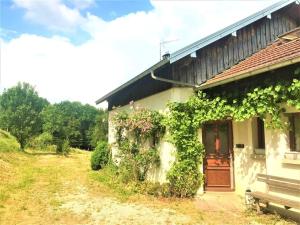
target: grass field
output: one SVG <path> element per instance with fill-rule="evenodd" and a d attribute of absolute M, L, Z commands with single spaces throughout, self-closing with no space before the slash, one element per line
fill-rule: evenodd
<path fill-rule="evenodd" d="M 0 129 L 0 152 L 10 152 L 19 150 L 20 146 L 15 137 L 14 137 L 7 132 Z"/>
<path fill-rule="evenodd" d="M 90 170 L 89 160 L 90 152 L 75 150 L 67 157 L 45 152 L 0 152 L 0 224 L 84 224 L 150 224 L 296 224 L 292 222 L 286 221 L 275 215 L 266 215 L 258 216 L 254 213 L 241 211 L 231 212 L 225 210 L 211 211 L 203 211 L 198 206 L 200 200 L 156 198 L 151 196 L 140 195 L 132 192 L 124 191 L 119 187 L 108 185 L 105 172 L 95 172 Z"/>

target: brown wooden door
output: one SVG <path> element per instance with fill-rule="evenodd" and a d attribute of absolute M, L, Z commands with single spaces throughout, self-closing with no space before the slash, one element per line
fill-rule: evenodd
<path fill-rule="evenodd" d="M 219 122 L 208 123 L 204 125 L 203 133 L 203 137 L 205 148 L 204 170 L 205 176 L 205 190 L 220 191 L 229 191 L 233 189 L 233 182 L 231 169 L 232 157 L 232 136 L 231 121 L 221 121 Z"/>

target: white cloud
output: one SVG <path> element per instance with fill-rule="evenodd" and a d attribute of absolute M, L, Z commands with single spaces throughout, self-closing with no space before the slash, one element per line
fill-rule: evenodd
<path fill-rule="evenodd" d="M 71 4 L 72 4 L 76 7 L 74 8 L 80 9 L 84 9 L 89 8 L 97 3 L 95 3 L 95 0 L 69 0 Z"/>
<path fill-rule="evenodd" d="M 15 6 L 20 7 L 25 9 L 25 18 L 30 21 L 47 27 L 48 28 L 53 30 L 66 31 L 71 31 L 78 27 L 78 26 L 84 22 L 84 18 L 80 14 L 79 8 L 74 8 L 74 9 L 68 7 L 59 0 L 13 0 Z M 78 6 L 87 6 L 87 3 L 92 3 L 92 1 L 85 0 L 87 1 L 82 1 L 81 5 L 78 4 Z M 79 2 L 75 1 L 74 3 Z"/>
<path fill-rule="evenodd" d="M 271 1 L 257 1 L 235 2 L 213 1 L 208 2 L 202 1 L 153 1 L 154 10 L 147 12 L 136 12 L 107 22 L 92 14 L 88 14 L 78 26 L 90 34 L 92 39 L 78 46 L 73 44 L 66 38 L 55 36 L 50 38 L 34 35 L 24 34 L 8 42 L 2 42 L 2 64 L 1 68 L 2 80 L 2 86 L 7 87 L 15 85 L 17 81 L 27 81 L 36 86 L 40 94 L 53 102 L 66 99 L 92 103 L 97 99 L 147 68 L 159 60 L 159 41 L 177 38 L 180 40 L 166 45 L 167 50 L 173 51 L 238 20 L 250 14 L 271 4 Z M 30 4 L 23 3 L 26 8 L 30 9 Z M 65 21 L 75 21 L 66 17 Z M 50 10 L 45 8 L 47 14 Z M 42 10 L 39 14 L 43 14 Z"/>

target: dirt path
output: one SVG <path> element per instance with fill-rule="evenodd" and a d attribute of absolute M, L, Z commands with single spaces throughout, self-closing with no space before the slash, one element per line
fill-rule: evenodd
<path fill-rule="evenodd" d="M 73 154 L 67 158 L 49 154 L 44 154 L 32 156 L 27 162 L 25 157 L 21 161 L 23 169 L 14 173 L 17 179 L 21 180 L 20 182 L 7 184 L 16 190 L 10 193 L 10 197 L 0 209 L 0 224 L 145 224 L 188 224 L 193 222 L 189 216 L 180 214 L 174 210 L 166 208 L 153 208 L 142 204 L 121 202 L 113 197 L 101 192 L 102 189 L 89 178 L 90 167 L 89 166 L 89 153 L 84 152 Z"/>
<path fill-rule="evenodd" d="M 108 191 L 102 185 L 91 178 L 90 173 L 89 161 L 90 153 L 86 152 L 78 152 L 72 154 L 68 157 L 63 157 L 52 154 L 24 155 L 16 160 L 14 156 L 4 158 L 0 153 L 0 166 L 6 166 L 5 172 L 0 177 L 0 224 L 46 224 L 123 224 L 141 224 L 145 225 L 156 224 L 291 224 L 276 218 L 271 218 L 265 217 L 266 220 L 258 220 L 252 215 L 246 215 L 241 211 L 230 213 L 223 210 L 215 212 L 205 212 L 201 211 L 201 204 L 194 200 L 177 200 L 159 199 L 143 196 L 123 201 L 115 197 Z"/>

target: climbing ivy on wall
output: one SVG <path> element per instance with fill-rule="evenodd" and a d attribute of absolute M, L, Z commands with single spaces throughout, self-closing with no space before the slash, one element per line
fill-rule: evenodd
<path fill-rule="evenodd" d="M 261 117 L 265 122 L 267 127 L 275 129 L 282 129 L 286 128 L 288 124 L 282 120 L 282 113 L 285 110 L 280 103 L 286 103 L 290 106 L 295 107 L 300 110 L 300 79 L 294 79 L 289 84 L 286 81 L 264 87 L 256 87 L 235 97 L 230 93 L 224 94 L 214 97 L 210 97 L 205 93 L 200 91 L 193 96 L 185 103 L 169 103 L 170 112 L 167 121 L 167 126 L 172 138 L 172 141 L 177 149 L 176 161 L 168 174 L 171 190 L 177 196 L 194 196 L 202 183 L 203 177 L 199 167 L 201 165 L 204 154 L 204 148 L 199 141 L 198 131 L 204 123 L 211 121 L 230 119 L 237 121 L 244 121 L 253 117 Z M 299 68 L 294 74 L 300 74 Z"/>
<path fill-rule="evenodd" d="M 113 117 L 113 122 L 115 126 L 116 134 L 116 141 L 118 148 L 118 156 L 120 159 L 119 171 L 125 183 L 131 180 L 138 181 L 144 181 L 146 177 L 148 170 L 152 167 L 158 166 L 160 162 L 159 153 L 158 155 L 157 146 L 160 138 L 165 131 L 165 127 L 161 121 L 165 118 L 159 112 L 140 108 L 138 109 L 133 108 L 132 112 L 128 113 L 124 111 L 117 112 Z"/>
<path fill-rule="evenodd" d="M 199 125 L 194 122 L 194 116 L 195 111 L 190 105 L 194 98 L 193 98 L 187 103 L 173 103 L 169 104 L 170 114 L 167 120 L 168 128 L 171 135 L 173 144 L 176 146 L 176 160 L 171 168 L 168 172 L 167 177 L 169 181 L 170 185 L 170 190 L 173 195 L 180 197 L 187 197 L 194 196 L 202 183 L 203 176 L 201 172 L 199 167 L 202 163 L 204 148 L 200 142 L 198 136 Z"/>
<path fill-rule="evenodd" d="M 290 81 L 285 80 L 262 86 L 257 85 L 247 89 L 237 95 L 232 94 L 230 91 L 219 94 L 214 93 L 214 95 L 200 91 L 193 96 L 185 103 L 168 103 L 169 113 L 166 117 L 156 111 L 144 109 L 134 109 L 130 112 L 120 111 L 113 116 L 113 121 L 116 133 L 116 141 L 119 151 L 120 164 L 119 169 L 120 173 L 123 174 L 124 181 L 128 181 L 132 179 L 136 181 L 144 181 L 147 173 L 151 167 L 158 166 L 160 161 L 157 149 L 157 145 L 167 129 L 170 134 L 172 143 L 176 146 L 176 160 L 167 174 L 168 184 L 168 189 L 172 195 L 180 197 L 190 197 L 195 195 L 203 182 L 203 175 L 200 168 L 205 152 L 204 147 L 199 140 L 199 129 L 205 123 L 211 121 L 231 119 L 237 121 L 244 121 L 253 117 L 259 117 L 263 119 L 267 127 L 274 129 L 285 129 L 288 125 L 282 118 L 284 110 L 282 103 L 292 106 L 300 110 L 300 79 L 294 79 Z M 295 73 L 299 78 L 300 73 L 300 69 L 297 69 Z"/>

